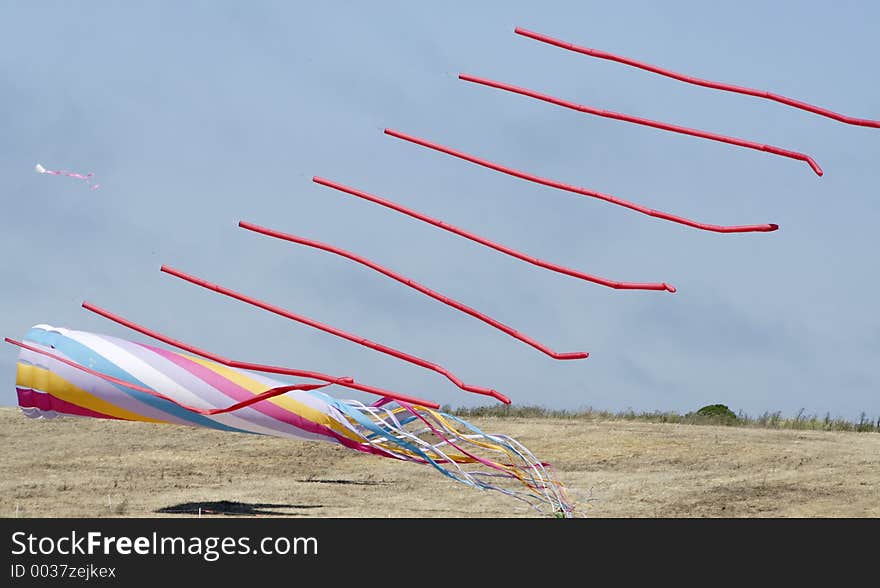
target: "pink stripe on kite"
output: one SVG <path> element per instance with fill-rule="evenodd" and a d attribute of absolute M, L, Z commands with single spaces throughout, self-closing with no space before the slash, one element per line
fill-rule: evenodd
<path fill-rule="evenodd" d="M 94 411 L 78 405 L 73 404 L 53 396 L 51 394 L 37 391 L 32 389 L 28 389 L 17 387 L 18 405 L 23 408 L 36 408 L 43 411 L 54 411 L 65 414 L 98 418 L 118 420 L 124 420 L 117 417 Z"/>
<path fill-rule="evenodd" d="M 364 452 L 385 455 L 385 453 L 365 444 L 357 442 L 342 435 L 325 425 L 311 421 L 293 412 L 272 403 L 262 402 L 258 404 L 253 404 L 251 408 L 273 419 L 319 436 L 328 437 L 349 448 Z M 228 380 L 212 370 L 176 353 L 157 348 L 149 347 L 155 351 L 233 399 L 243 403 L 255 397 L 251 392 Z M 257 424 L 271 427 L 271 423 L 261 422 Z"/>
<path fill-rule="evenodd" d="M 875 120 L 856 118 L 841 114 L 821 107 L 766 91 L 693 77 L 629 58 L 599 50 L 581 46 L 553 38 L 543 34 L 516 27 L 515 33 L 562 48 L 594 57 L 608 60 L 631 66 L 690 84 L 767 99 L 848 124 L 874 128 L 880 128 L 880 120 Z"/>
<path fill-rule="evenodd" d="M 254 397 L 253 393 L 225 378 L 213 370 L 176 353 L 158 348 L 150 347 L 151 350 L 190 373 L 236 402 L 244 401 Z M 269 402 L 252 405 L 251 408 L 273 419 L 320 436 L 332 437 L 332 432 L 328 427 L 313 422 Z"/>

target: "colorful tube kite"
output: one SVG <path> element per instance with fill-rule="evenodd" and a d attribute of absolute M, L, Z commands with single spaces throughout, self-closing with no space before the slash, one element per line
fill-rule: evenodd
<path fill-rule="evenodd" d="M 232 432 L 255 433 L 303 440 L 332 442 L 365 453 L 432 466 L 447 477 L 479 489 L 495 490 L 524 501 L 540 512 L 560 516 L 574 516 L 574 508 L 550 468 L 517 441 L 505 435 L 488 434 L 452 415 L 401 401 L 382 400 L 370 406 L 354 400 L 340 400 L 318 390 L 329 383 L 292 385 L 197 357 L 117 338 L 41 324 L 30 329 L 23 343 L 6 339 L 22 348 L 18 359 L 16 385 L 19 405 L 28 417 L 45 418 L 67 415 L 196 426 Z"/>

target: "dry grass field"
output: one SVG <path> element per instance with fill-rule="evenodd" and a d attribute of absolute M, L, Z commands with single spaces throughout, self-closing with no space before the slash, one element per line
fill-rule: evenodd
<path fill-rule="evenodd" d="M 456 484 L 428 467 L 361 454 L 332 445 L 179 427 L 86 419 L 30 420 L 14 408 L 0 408 L 0 441 L 3 447 L 0 482 L 0 517 L 121 517 L 197 516 L 201 507 L 203 516 L 376 517 L 534 517 L 538 513 L 505 496 Z M 482 417 L 471 419 L 485 431 L 512 434 L 542 459 L 551 463 L 586 517 L 880 517 L 880 434 L 657 423 L 617 420 Z"/>

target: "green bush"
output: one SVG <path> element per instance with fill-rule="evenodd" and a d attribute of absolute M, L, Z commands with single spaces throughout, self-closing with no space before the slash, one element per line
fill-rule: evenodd
<path fill-rule="evenodd" d="M 737 415 L 724 404 L 715 404 L 711 405 L 708 405 L 701 408 L 696 412 L 696 415 L 715 419 L 732 420 L 737 420 Z"/>

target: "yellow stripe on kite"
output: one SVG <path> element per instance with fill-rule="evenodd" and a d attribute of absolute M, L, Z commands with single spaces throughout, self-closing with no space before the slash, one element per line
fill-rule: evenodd
<path fill-rule="evenodd" d="M 326 426 L 352 440 L 360 443 L 364 441 L 362 437 L 340 424 L 337 420 L 324 413 L 298 401 L 288 395 L 281 395 L 266 400 L 275 404 L 281 408 L 315 423 Z M 255 395 L 266 391 L 266 384 L 251 378 L 246 374 L 242 372 L 209 360 L 184 354 L 180 355 L 211 370 Z"/>
<path fill-rule="evenodd" d="M 68 403 L 99 413 L 125 420 L 158 423 L 166 423 L 169 421 L 163 421 L 150 418 L 129 411 L 112 404 L 76 386 L 56 373 L 41 367 L 33 365 L 17 363 L 16 385 L 22 387 L 49 394 Z"/>

